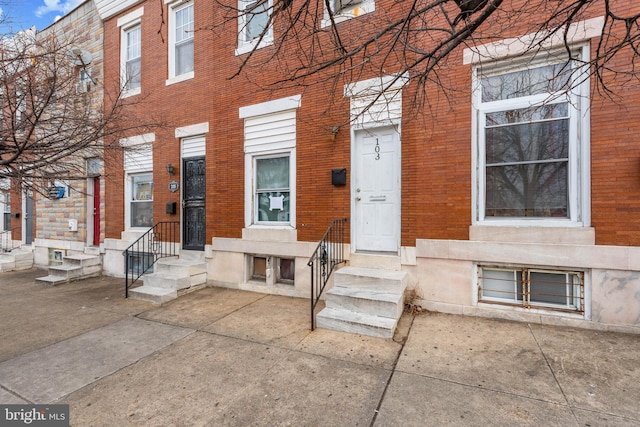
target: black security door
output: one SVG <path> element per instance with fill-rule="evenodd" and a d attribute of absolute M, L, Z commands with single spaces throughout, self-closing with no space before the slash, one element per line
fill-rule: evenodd
<path fill-rule="evenodd" d="M 194 157 L 183 159 L 183 249 L 192 250 L 204 250 L 206 229 L 205 224 L 205 157 Z"/>

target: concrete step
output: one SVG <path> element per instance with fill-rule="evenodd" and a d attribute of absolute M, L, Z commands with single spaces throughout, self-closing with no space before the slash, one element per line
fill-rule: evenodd
<path fill-rule="evenodd" d="M 326 307 L 318 313 L 316 319 L 318 327 L 332 330 L 383 338 L 393 338 L 398 320 L 385 317 L 364 314 L 343 309 L 328 308 Z"/>
<path fill-rule="evenodd" d="M 33 252 L 20 249 L 16 249 L 11 252 L 4 253 L 0 254 L 0 271 L 9 271 L 22 270 L 29 269 L 33 267 Z"/>
<path fill-rule="evenodd" d="M 64 257 L 63 262 L 67 264 L 75 266 L 88 267 L 92 266 L 101 265 L 102 260 L 100 256 L 81 254 L 75 255 L 69 255 Z"/>
<path fill-rule="evenodd" d="M 145 275 L 141 278 L 145 285 L 162 288 L 179 290 L 206 283 L 207 275 L 206 271 L 201 273 L 190 275 L 180 274 L 176 273 L 156 272 Z"/>
<path fill-rule="evenodd" d="M 70 281 L 67 277 L 52 275 L 47 276 L 34 279 L 36 284 L 51 286 L 54 286 L 62 284 L 67 283 Z"/>
<path fill-rule="evenodd" d="M 0 272 L 5 271 L 11 271 L 15 270 L 16 263 L 12 260 L 0 260 Z"/>
<path fill-rule="evenodd" d="M 408 273 L 401 271 L 389 270 L 373 268 L 348 266 L 338 269 L 334 274 L 334 286 L 343 286 L 341 285 L 354 286 L 363 285 L 372 288 L 377 286 L 383 288 L 393 284 L 404 285 L 408 284 Z"/>
<path fill-rule="evenodd" d="M 158 287 L 144 285 L 136 288 L 129 289 L 129 298 L 146 301 L 158 304 L 160 304 L 176 299 L 178 295 L 177 290 L 173 289 L 158 288 Z"/>
<path fill-rule="evenodd" d="M 377 287 L 370 288 L 362 286 L 335 286 L 326 293 L 326 307 L 337 309 L 343 309 L 370 315 L 380 316 L 394 319 L 398 319 L 402 314 L 404 307 L 404 293 L 406 286 L 394 283 L 381 288 Z"/>
<path fill-rule="evenodd" d="M 166 258 L 158 261 L 154 266 L 154 272 L 159 273 L 167 273 L 187 275 L 192 275 L 206 273 L 207 270 L 205 261 L 195 260 L 186 260 L 175 258 Z"/>
<path fill-rule="evenodd" d="M 326 294 L 326 306 L 317 316 L 318 327 L 378 337 L 392 338 L 404 308 L 404 293 L 409 281 L 408 273 L 402 271 L 377 268 L 348 266 L 337 270 L 334 277 L 334 285 Z"/>

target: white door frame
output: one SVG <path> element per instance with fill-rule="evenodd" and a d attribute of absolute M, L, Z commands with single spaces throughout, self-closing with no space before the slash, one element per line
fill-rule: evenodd
<path fill-rule="evenodd" d="M 401 137 L 401 130 L 399 124 L 390 124 L 392 125 L 360 128 L 351 128 L 351 162 L 352 168 L 351 177 L 352 175 L 350 192 L 351 198 L 351 252 L 367 252 L 366 248 L 362 248 L 358 249 L 358 221 L 356 208 L 358 193 L 357 189 L 358 183 L 358 160 L 357 158 L 358 152 L 356 148 L 357 140 L 358 133 L 369 131 L 373 133 L 386 129 L 393 128 L 397 135 L 397 152 L 395 170 L 397 171 L 398 189 L 397 208 L 396 249 L 391 251 L 384 251 L 384 253 L 399 253 L 401 245 L 401 231 L 402 217 L 401 194 L 402 184 L 401 180 L 402 164 L 401 154 L 402 150 Z"/>

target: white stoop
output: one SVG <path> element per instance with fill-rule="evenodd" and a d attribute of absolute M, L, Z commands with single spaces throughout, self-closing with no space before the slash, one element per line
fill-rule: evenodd
<path fill-rule="evenodd" d="M 64 256 L 62 265 L 49 267 L 47 276 L 35 279 L 35 283 L 47 285 L 56 285 L 91 277 L 99 276 L 102 271 L 102 261 L 100 255 L 82 254 Z"/>
<path fill-rule="evenodd" d="M 10 252 L 0 253 L 0 272 L 5 271 L 24 270 L 29 269 L 33 267 L 33 252 L 29 250 L 19 249 L 15 249 Z"/>
<path fill-rule="evenodd" d="M 317 314 L 317 325 L 322 328 L 384 338 L 392 338 L 404 308 L 404 294 L 408 280 L 408 274 L 402 271 L 373 268 L 348 266 L 337 270 L 334 274 L 334 286 L 326 294 L 325 308 Z"/>
<path fill-rule="evenodd" d="M 207 274 L 206 263 L 203 257 L 182 256 L 179 258 L 166 258 L 158 260 L 154 266 L 154 273 L 146 274 L 139 279 L 143 281 L 143 286 L 129 289 L 129 298 L 147 301 L 155 303 L 163 303 L 174 299 L 183 294 L 199 289 L 205 285 L 207 281 Z"/>

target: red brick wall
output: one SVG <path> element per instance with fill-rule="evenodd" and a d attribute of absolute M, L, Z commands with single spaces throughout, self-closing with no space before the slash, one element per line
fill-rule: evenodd
<path fill-rule="evenodd" d="M 251 81 L 266 82 L 281 74 L 277 62 L 251 70 L 250 80 L 243 75 L 230 80 L 243 56 L 235 57 L 236 23 L 232 20 L 226 28 L 197 31 L 195 37 L 195 79 L 167 86 L 167 34 L 168 12 L 158 13 L 161 2 L 147 1 L 142 19 L 142 103 L 133 109 L 166 119 L 167 128 L 157 129 L 154 156 L 154 221 L 176 219 L 165 214 L 165 204 L 179 199 L 178 193 L 170 193 L 166 186 L 173 179 L 179 180 L 180 165 L 179 140 L 174 137 L 174 128 L 208 121 L 210 131 L 206 134 L 207 176 L 207 243 L 214 237 L 240 237 L 244 221 L 244 177 L 243 122 L 237 115 L 240 107 L 302 93 L 302 104 L 297 113 L 297 224 L 299 240 L 312 241 L 319 239 L 332 217 L 350 216 L 350 139 L 348 122 L 349 102 L 343 98 L 342 85 L 333 88 L 328 84 L 263 91 Z M 471 216 L 472 185 L 471 176 L 471 66 L 463 65 L 462 52 L 458 49 L 438 71 L 449 90 L 445 93 L 431 84 L 423 95 L 426 103 L 416 107 L 413 103 L 416 86 L 413 82 L 403 90 L 404 107 L 402 125 L 402 245 L 413 246 L 417 238 L 467 239 Z M 640 154 L 635 140 L 640 130 L 638 89 L 624 90 L 622 98 L 610 100 L 594 95 L 591 114 L 592 188 L 592 215 L 598 244 L 640 245 Z M 107 237 L 118 237 L 123 228 L 123 194 L 121 173 L 111 168 L 113 180 L 107 180 Z M 114 17 L 105 23 L 105 82 L 118 81 L 119 31 Z M 195 2 L 196 27 L 203 27 L 220 18 L 223 12 L 211 2 Z M 388 1 L 380 0 L 373 14 L 342 24 L 365 28 L 378 13 L 393 11 Z M 529 33 L 532 26 L 522 21 L 501 30 L 499 38 Z M 346 186 L 331 186 L 331 169 L 347 167 L 348 181 Z M 274 52 L 272 47 L 258 51 L 256 60 L 264 59 Z M 172 178 L 164 171 L 167 162 L 175 166 L 177 174 Z M 601 11 L 593 8 L 585 18 L 601 15 Z M 520 2 L 512 7 L 533 7 L 532 2 Z M 340 125 L 335 139 L 329 129 Z M 374 74 L 364 74 L 358 80 L 369 78 Z"/>

